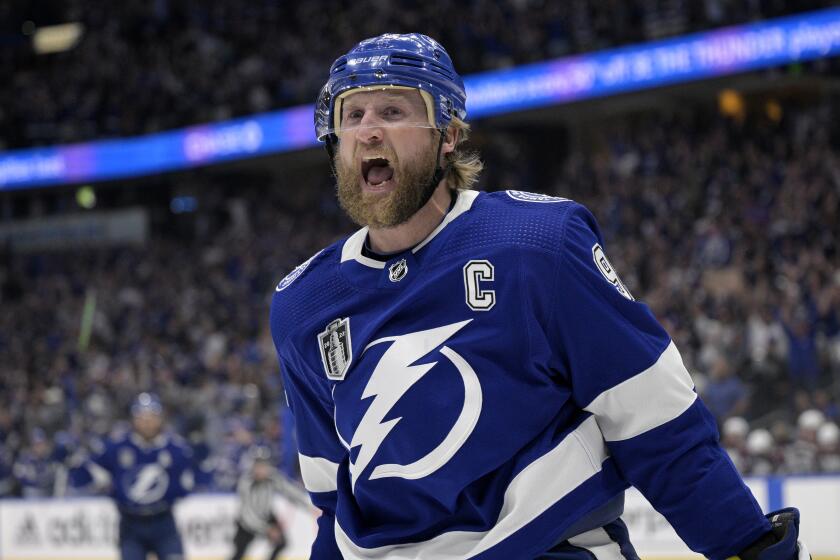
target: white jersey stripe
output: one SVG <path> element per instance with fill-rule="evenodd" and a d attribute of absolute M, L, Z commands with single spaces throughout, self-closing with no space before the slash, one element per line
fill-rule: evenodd
<path fill-rule="evenodd" d="M 427 541 L 385 546 L 376 548 L 364 548 L 356 545 L 342 529 L 337 519 L 335 526 L 336 541 L 344 559 L 372 560 L 376 559 L 401 560 L 460 560 L 474 556 L 496 545 L 527 525 L 538 516 L 601 470 L 603 461 L 608 457 L 606 445 L 594 418 L 589 417 L 555 447 L 529 465 L 512 480 L 505 493 L 503 505 L 496 522 L 490 530 L 482 532 L 454 531 L 444 533 Z"/>
<path fill-rule="evenodd" d="M 653 365 L 635 376 L 605 391 L 596 397 L 585 409 L 594 415 L 607 441 L 619 441 L 634 437 L 666 423 L 679 416 L 691 406 L 697 397 L 692 380 L 682 361 L 680 354 L 672 341 Z"/>
<path fill-rule="evenodd" d="M 368 233 L 369 227 L 363 227 L 348 238 L 342 247 L 341 261 L 342 263 L 349 260 L 355 260 L 362 264 L 373 268 L 384 269 L 386 263 L 367 257 L 362 254 L 362 250 Z"/>
<path fill-rule="evenodd" d="M 593 554 L 595 560 L 625 560 L 617 543 L 611 539 L 608 533 L 602 528 L 598 528 L 583 533 L 567 540 L 572 545 L 586 550 Z"/>
<path fill-rule="evenodd" d="M 363 248 L 369 232 L 369 227 L 363 227 L 350 236 L 344 243 L 342 247 L 340 262 L 355 260 L 361 264 L 372 268 L 383 269 L 386 263 L 367 257 L 363 254 Z M 454 220 L 462 214 L 470 210 L 479 193 L 471 190 L 463 190 L 458 193 L 454 206 L 444 217 L 440 224 L 424 239 L 411 249 L 415 254 L 431 241 L 446 227 Z"/>
<path fill-rule="evenodd" d="M 307 456 L 299 453 L 298 455 L 301 469 L 301 473 L 306 490 L 310 492 L 328 492 L 337 490 L 337 476 L 338 464 L 323 458 Z"/>

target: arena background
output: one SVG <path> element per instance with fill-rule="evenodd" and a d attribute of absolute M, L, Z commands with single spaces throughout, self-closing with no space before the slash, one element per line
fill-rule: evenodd
<path fill-rule="evenodd" d="M 268 304 L 276 283 L 317 250 L 353 230 L 335 202 L 326 154 L 314 142 L 311 105 L 333 59 L 361 39 L 384 32 L 425 32 L 444 43 L 467 82 L 473 144 L 486 164 L 479 189 L 512 189 L 571 197 L 590 206 L 603 228 L 611 260 L 634 296 L 647 302 L 677 343 L 702 397 L 717 417 L 725 446 L 766 510 L 792 504 L 803 510 L 802 533 L 816 559 L 840 558 L 840 253 L 839 71 L 840 13 L 834 2 L 778 0 L 442 1 L 434 3 L 127 0 L 117 5 L 81 0 L 63 2 L 8 0 L 0 4 L 0 478 L 0 559 L 115 558 L 115 513 L 109 501 L 74 486 L 66 474 L 95 438 L 126 430 L 128 403 L 141 390 L 154 390 L 162 396 L 172 430 L 189 438 L 207 481 L 179 506 L 178 515 L 191 560 L 229 555 L 236 504 L 232 490 L 252 444 L 271 445 L 278 468 L 293 481 L 298 477 L 294 441 L 268 330 Z M 643 558 L 686 558 L 691 555 L 666 524 L 637 494 L 630 493 L 625 518 Z M 287 558 L 305 558 L 315 513 L 278 497 L 278 510 L 293 534 Z"/>

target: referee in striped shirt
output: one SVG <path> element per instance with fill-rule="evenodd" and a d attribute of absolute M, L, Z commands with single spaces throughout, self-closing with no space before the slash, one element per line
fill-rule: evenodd
<path fill-rule="evenodd" d="M 275 492 L 281 493 L 293 501 L 301 500 L 289 483 L 282 479 L 271 463 L 270 451 L 265 447 L 255 447 L 252 453 L 252 468 L 241 477 L 238 483 L 238 493 L 240 500 L 240 510 L 236 521 L 237 529 L 234 538 L 234 553 L 230 560 L 240 560 L 253 540 L 259 536 L 266 538 L 273 547 L 267 559 L 274 560 L 286 545 L 286 539 L 282 524 L 274 514 L 273 505 Z"/>

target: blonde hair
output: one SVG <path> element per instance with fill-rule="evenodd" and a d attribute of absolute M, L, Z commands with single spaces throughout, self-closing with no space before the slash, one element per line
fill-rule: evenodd
<path fill-rule="evenodd" d="M 483 164 L 477 152 L 464 150 L 463 144 L 468 140 L 470 129 L 469 124 L 453 116 L 450 123 L 459 133 L 457 142 L 453 151 L 445 155 L 446 167 L 445 178 L 449 187 L 454 190 L 469 190 L 474 187 L 483 168 Z"/>

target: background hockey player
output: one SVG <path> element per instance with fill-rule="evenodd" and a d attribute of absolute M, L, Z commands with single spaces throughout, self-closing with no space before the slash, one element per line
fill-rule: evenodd
<path fill-rule="evenodd" d="M 482 164 L 461 146 L 466 137 L 466 94 L 445 48 L 425 35 L 385 35 L 363 41 L 334 63 L 316 106 L 316 128 L 333 161 L 341 206 L 363 228 L 305 261 L 276 287 L 270 320 L 290 406 L 295 414 L 303 480 L 322 513 L 312 558 L 419 559 L 637 558 L 621 516 L 624 489 L 634 484 L 670 522 L 689 547 L 715 560 L 731 557 L 789 560 L 808 557 L 804 546 L 797 543 L 799 515 L 793 508 L 765 516 L 719 444 L 714 420 L 698 398 L 675 345 L 644 304 L 636 302 L 611 265 L 595 218 L 583 207 L 566 199 L 519 191 L 484 193 L 470 191 Z"/>
<path fill-rule="evenodd" d="M 77 483 L 88 482 L 100 487 L 108 487 L 120 514 L 119 545 L 122 560 L 146 560 L 148 552 L 153 552 L 159 560 L 181 560 L 184 556 L 182 542 L 176 526 L 172 510 L 175 501 L 189 493 L 194 483 L 190 448 L 180 437 L 163 431 L 164 422 L 162 405 L 157 396 L 151 393 L 141 393 L 131 406 L 133 430 L 122 438 L 105 442 L 93 450 L 92 456 L 76 474 Z"/>

